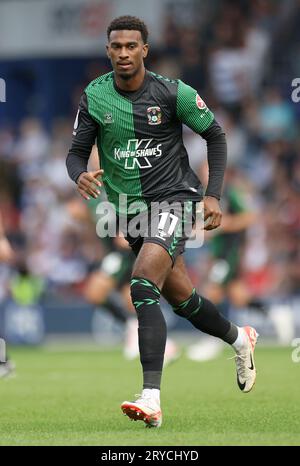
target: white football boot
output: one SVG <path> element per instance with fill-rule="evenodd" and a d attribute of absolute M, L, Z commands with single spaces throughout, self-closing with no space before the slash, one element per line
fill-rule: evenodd
<path fill-rule="evenodd" d="M 122 412 L 126 415 L 132 420 L 136 421 L 139 420 L 144 421 L 147 427 L 160 427 L 162 423 L 162 414 L 159 401 L 155 398 L 150 395 L 143 394 L 141 395 L 135 395 L 138 396 L 137 401 L 124 401 L 121 406 Z"/>
<path fill-rule="evenodd" d="M 237 351 L 235 356 L 237 373 L 237 382 L 239 387 L 242 392 L 246 393 L 250 391 L 253 387 L 255 383 L 256 377 L 256 370 L 254 360 L 254 351 L 258 336 L 258 334 L 255 329 L 249 326 L 243 327 L 245 334 L 245 343 L 241 349 Z"/>

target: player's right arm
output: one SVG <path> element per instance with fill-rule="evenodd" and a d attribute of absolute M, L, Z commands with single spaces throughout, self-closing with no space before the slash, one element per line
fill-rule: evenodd
<path fill-rule="evenodd" d="M 98 189 L 102 184 L 97 178 L 103 174 L 103 170 L 88 171 L 88 162 L 98 131 L 98 123 L 89 115 L 87 97 L 83 92 L 80 102 L 74 125 L 73 133 L 72 144 L 67 157 L 66 164 L 69 176 L 77 184 L 78 190 L 82 197 L 88 200 L 92 197 L 97 198 L 100 193 Z"/>

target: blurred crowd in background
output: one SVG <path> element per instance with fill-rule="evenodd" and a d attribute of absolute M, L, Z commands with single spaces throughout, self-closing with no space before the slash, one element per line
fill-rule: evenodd
<path fill-rule="evenodd" d="M 253 0 L 249 1 L 215 1 L 213 6 L 192 19 L 183 19 L 176 7 L 165 9 L 163 33 L 158 45 L 151 49 L 146 65 L 148 69 L 169 77 L 179 78 L 196 88 L 226 132 L 228 145 L 228 164 L 223 197 L 224 224 L 221 230 L 208 234 L 202 248 L 187 250 L 186 258 L 192 279 L 198 290 L 221 303 L 226 295 L 232 309 L 242 309 L 252 302 L 263 309 L 267 306 L 292 306 L 299 296 L 300 270 L 300 104 L 292 101 L 292 80 L 300 74 L 300 1 Z M 95 223 L 79 220 L 74 212 L 83 201 L 77 193 L 75 184 L 68 179 L 65 162 L 70 144 L 73 124 L 80 95 L 88 82 L 111 69 L 102 49 L 98 55 L 86 61 L 74 84 L 74 76 L 68 90 L 69 105 L 50 121 L 30 110 L 30 101 L 35 109 L 35 95 L 31 95 L 21 121 L 4 120 L 0 127 L 0 205 L 6 232 L 15 252 L 13 263 L 0 266 L 0 301 L 13 294 L 17 276 L 28 275 L 34 284 L 29 299 L 40 298 L 68 302 L 84 299 L 84 288 L 91 266 L 106 255 L 106 247 L 95 232 Z M 201 137 L 184 127 L 184 137 L 191 165 L 205 185 L 207 181 L 206 147 Z M 234 228 L 234 215 L 239 215 L 240 224 Z M 67 78 L 59 75 L 57 83 Z M 22 299 L 26 301 L 26 293 L 22 293 Z"/>

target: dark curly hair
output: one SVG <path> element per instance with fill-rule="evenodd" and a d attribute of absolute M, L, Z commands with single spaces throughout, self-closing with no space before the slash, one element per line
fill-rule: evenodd
<path fill-rule="evenodd" d="M 107 36 L 109 40 L 109 38 L 111 31 L 118 30 L 136 30 L 141 32 L 141 34 L 144 44 L 146 44 L 148 39 L 148 30 L 146 25 L 143 21 L 136 17 L 127 15 L 128 16 L 121 16 L 114 19 L 110 24 L 107 29 Z"/>

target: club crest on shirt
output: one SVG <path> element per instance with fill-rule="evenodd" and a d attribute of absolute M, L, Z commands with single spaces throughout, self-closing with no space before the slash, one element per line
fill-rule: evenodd
<path fill-rule="evenodd" d="M 147 110 L 148 124 L 151 125 L 157 125 L 161 124 L 162 120 L 162 115 L 161 110 L 159 106 L 154 106 L 152 107 L 148 107 Z"/>

